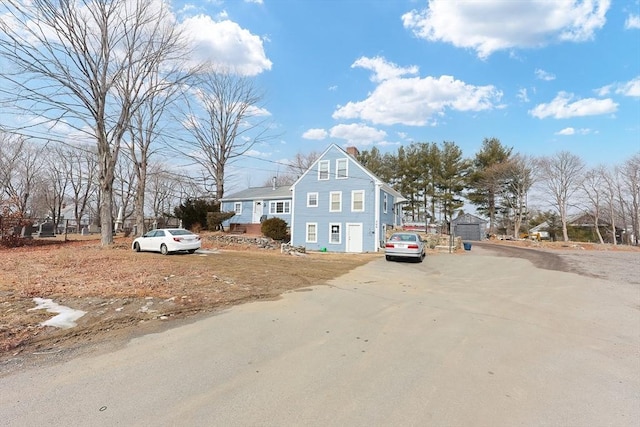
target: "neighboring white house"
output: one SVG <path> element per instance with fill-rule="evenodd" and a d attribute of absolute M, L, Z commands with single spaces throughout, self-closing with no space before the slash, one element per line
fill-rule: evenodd
<path fill-rule="evenodd" d="M 242 227 L 250 227 L 269 217 L 280 217 L 288 223 L 291 233 L 291 244 L 304 247 L 310 250 L 325 250 L 331 252 L 375 252 L 381 248 L 387 228 L 401 225 L 401 205 L 406 201 L 401 194 L 382 181 L 356 160 L 357 148 L 348 148 L 349 153 L 333 143 L 320 156 L 316 161 L 291 187 L 283 188 L 264 187 L 248 189 L 222 198 L 222 211 L 235 211 L 236 215 L 225 223 L 233 230 Z"/>

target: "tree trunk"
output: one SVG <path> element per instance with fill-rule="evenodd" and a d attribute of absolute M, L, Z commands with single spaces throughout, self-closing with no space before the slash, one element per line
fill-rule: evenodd
<path fill-rule="evenodd" d="M 101 234 L 101 246 L 108 246 L 113 244 L 113 220 L 112 216 L 113 196 L 110 183 L 103 183 L 101 179 L 100 183 L 102 190 L 102 197 L 100 203 Z"/>
<path fill-rule="evenodd" d="M 599 240 L 600 245 L 601 244 L 604 244 L 604 242 L 603 238 L 599 229 L 599 225 L 597 215 L 594 219 L 594 223 L 596 234 Z"/>
<path fill-rule="evenodd" d="M 138 179 L 135 200 L 135 220 L 137 231 L 138 236 L 144 234 L 144 208 L 145 200 L 146 174 L 146 163 L 142 163 L 144 164 L 140 164 L 138 172 Z"/>
<path fill-rule="evenodd" d="M 566 210 L 562 208 L 561 215 L 561 223 L 562 227 L 563 239 L 564 243 L 569 241 L 567 227 L 567 219 Z"/>

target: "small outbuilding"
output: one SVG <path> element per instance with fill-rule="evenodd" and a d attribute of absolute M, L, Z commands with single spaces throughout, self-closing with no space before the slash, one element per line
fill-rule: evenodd
<path fill-rule="evenodd" d="M 463 214 L 452 220 L 451 225 L 453 235 L 460 238 L 464 241 L 480 241 L 485 239 L 486 235 L 486 231 L 487 221 L 481 218 L 471 214 Z"/>

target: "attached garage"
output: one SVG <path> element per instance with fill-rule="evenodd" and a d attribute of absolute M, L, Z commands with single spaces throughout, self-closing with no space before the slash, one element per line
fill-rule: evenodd
<path fill-rule="evenodd" d="M 486 235 L 486 229 L 487 221 L 474 215 L 468 214 L 464 214 L 459 216 L 452 221 L 452 231 L 455 237 L 460 237 L 464 241 L 480 241 L 484 239 Z"/>

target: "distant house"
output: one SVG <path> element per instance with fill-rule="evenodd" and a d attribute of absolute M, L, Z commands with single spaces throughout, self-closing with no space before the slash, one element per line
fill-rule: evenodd
<path fill-rule="evenodd" d="M 232 232 L 239 231 L 255 234 L 259 234 L 262 221 L 271 217 L 279 217 L 291 225 L 292 199 L 292 195 L 290 187 L 280 187 L 271 186 L 267 187 L 259 187 L 249 188 L 230 195 L 222 199 L 221 210 L 224 212 L 235 212 L 234 216 L 223 224 Z"/>
<path fill-rule="evenodd" d="M 270 217 L 279 217 L 285 220 L 290 228 L 292 244 L 305 247 L 310 250 L 325 250 L 331 252 L 374 252 L 380 250 L 387 228 L 401 225 L 401 205 L 406 201 L 401 194 L 382 181 L 356 160 L 357 150 L 353 146 L 346 151 L 332 143 L 319 157 L 316 161 L 290 188 L 261 187 L 248 189 L 231 195 L 222 199 L 222 210 L 237 212 L 227 223 L 231 231 L 239 229 L 258 233 L 260 221 Z"/>
<path fill-rule="evenodd" d="M 462 214 L 451 221 L 452 232 L 454 236 L 459 237 L 465 241 L 480 241 L 485 239 L 486 235 L 486 231 L 487 221 L 481 218 L 471 214 Z"/>
<path fill-rule="evenodd" d="M 570 240 L 598 242 L 598 239 L 595 230 L 595 218 L 593 214 L 588 212 L 576 214 L 567 216 L 567 229 Z M 529 235 L 545 239 L 562 237 L 561 227 L 558 218 L 558 224 L 554 230 L 547 221 L 545 221 L 529 230 Z M 612 243 L 613 239 L 610 220 L 599 217 L 598 223 L 600 232 L 605 243 Z M 622 242 L 625 231 L 622 227 L 615 226 L 616 242 Z"/>

